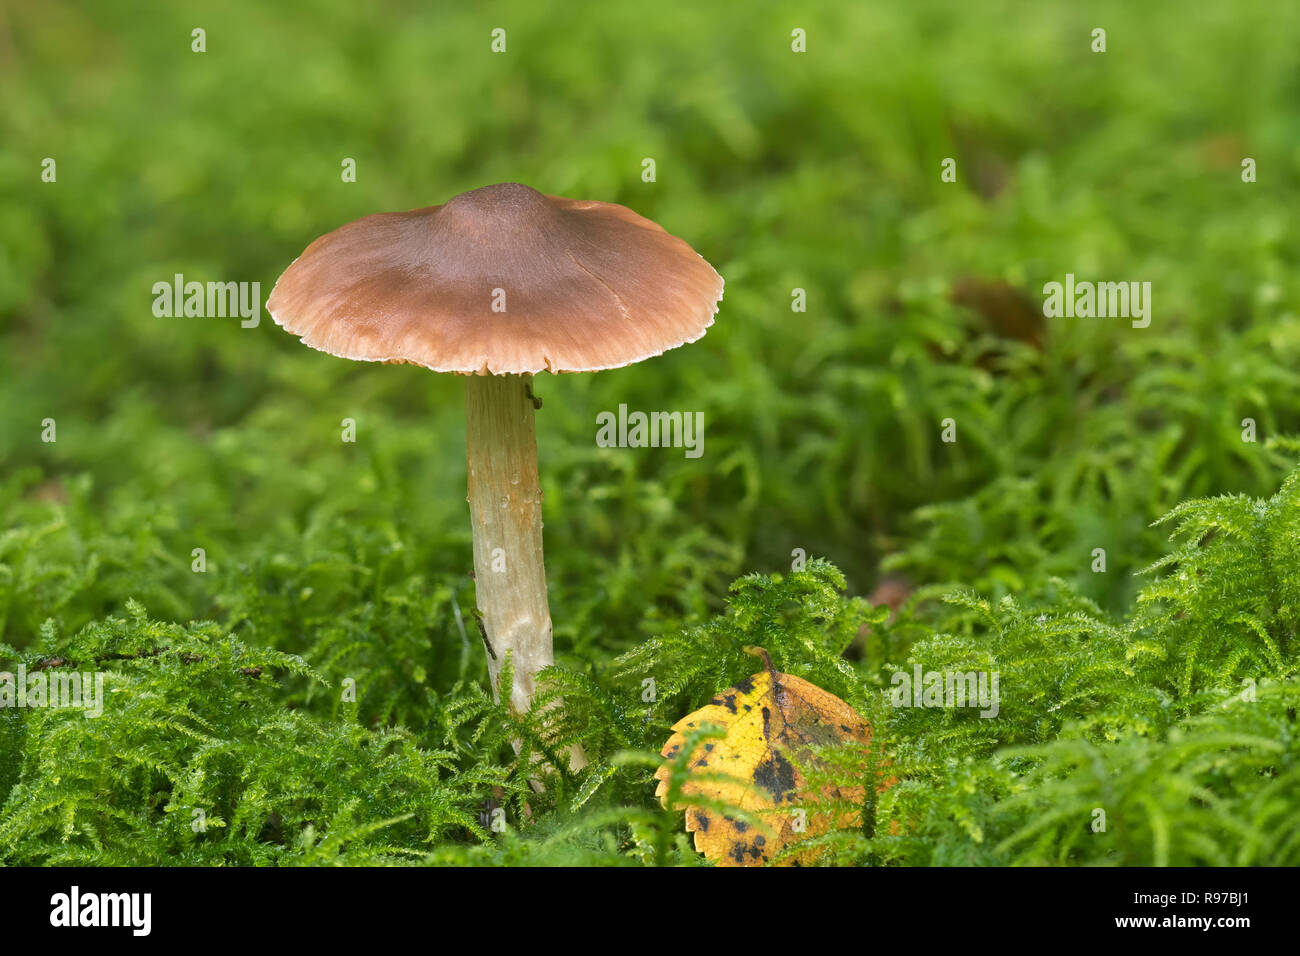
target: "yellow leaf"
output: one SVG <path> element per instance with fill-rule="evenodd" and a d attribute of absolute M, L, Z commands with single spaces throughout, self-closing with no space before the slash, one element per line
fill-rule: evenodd
<path fill-rule="evenodd" d="M 670 761 L 679 758 L 687 742 L 686 734 L 712 724 L 726 729 L 723 738 L 700 741 L 688 760 L 690 775 L 680 788 L 676 809 L 686 809 L 686 831 L 695 833 L 695 848 L 724 867 L 767 864 L 786 847 L 833 829 L 859 826 L 861 811 L 823 805 L 835 801 L 859 808 L 866 793 L 862 786 L 824 786 L 818 791 L 806 783 L 801 769 L 820 766 L 811 748 L 853 742 L 861 746 L 864 774 L 871 737 L 871 727 L 844 701 L 799 677 L 775 671 L 765 650 L 746 648 L 761 655 L 767 669 L 716 695 L 710 703 L 679 721 L 661 754 Z M 658 798 L 667 805 L 673 765 L 665 764 L 656 771 Z M 815 851 L 788 854 L 780 863 L 803 864 L 815 861 Z M 700 803 L 739 808 L 751 822 L 718 810 Z"/>

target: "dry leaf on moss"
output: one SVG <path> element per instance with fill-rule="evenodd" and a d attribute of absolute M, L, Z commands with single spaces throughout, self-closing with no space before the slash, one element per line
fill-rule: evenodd
<path fill-rule="evenodd" d="M 763 823 L 762 829 L 730 815 L 683 803 L 676 808 L 686 810 L 686 830 L 695 834 L 695 849 L 723 866 L 759 865 L 772 861 L 782 849 L 832 829 L 858 826 L 861 811 L 832 806 L 832 802 L 860 807 L 866 792 L 862 786 L 826 786 L 816 790 L 806 783 L 800 768 L 819 765 L 812 748 L 854 742 L 861 745 L 864 771 L 871 738 L 871 727 L 844 701 L 800 677 L 777 672 L 763 649 L 749 649 L 764 658 L 765 670 L 716 695 L 707 705 L 679 720 L 661 754 L 670 760 L 679 757 L 688 732 L 712 723 L 725 729 L 725 737 L 701 742 L 688 759 L 691 776 L 681 787 L 681 796 L 735 807 Z M 659 781 L 656 794 L 663 803 L 668 799 L 672 766 L 666 763 L 654 774 Z M 815 861 L 815 851 L 784 856 L 782 864 L 803 864 Z"/>

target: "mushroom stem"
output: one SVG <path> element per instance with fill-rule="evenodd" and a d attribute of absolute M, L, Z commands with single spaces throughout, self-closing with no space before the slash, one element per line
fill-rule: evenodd
<path fill-rule="evenodd" d="M 466 401 L 467 417 L 468 498 L 471 515 L 476 594 L 494 696 L 500 701 L 499 674 L 509 653 L 513 668 L 513 685 L 508 691 L 509 706 L 518 713 L 527 712 L 534 694 L 536 673 L 553 662 L 552 624 L 549 612 L 543 553 L 542 495 L 539 483 L 531 375 L 471 375 L 467 381 Z M 579 748 L 569 754 L 573 770 L 586 764 Z"/>

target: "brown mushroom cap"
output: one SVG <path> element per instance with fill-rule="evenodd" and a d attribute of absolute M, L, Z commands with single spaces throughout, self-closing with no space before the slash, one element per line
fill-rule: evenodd
<path fill-rule="evenodd" d="M 414 363 L 439 371 L 486 374 L 592 371 L 631 364 L 702 337 L 714 320 L 724 281 L 687 243 L 621 205 L 548 196 L 521 184 L 505 183 L 468 191 L 439 206 L 363 217 L 317 239 L 283 272 L 266 303 L 273 320 L 313 348 L 355 360 Z"/>

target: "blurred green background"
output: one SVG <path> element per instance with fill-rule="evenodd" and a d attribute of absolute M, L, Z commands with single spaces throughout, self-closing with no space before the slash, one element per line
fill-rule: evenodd
<path fill-rule="evenodd" d="M 788 567 L 793 548 L 828 557 L 867 595 L 888 568 L 914 586 L 959 581 L 996 597 L 1060 575 L 1107 608 L 1124 609 L 1136 588 L 1131 572 L 1162 554 L 1166 532 L 1147 525 L 1176 502 L 1200 493 L 1272 491 L 1281 459 L 1241 438 L 1243 418 L 1255 419 L 1261 439 L 1300 427 L 1296 185 L 1300 169 L 1300 9 L 1293 2 L 1036 4 L 983 2 L 721 4 L 345 3 L 77 4 L 48 0 L 0 7 L 0 641 L 26 648 L 48 618 L 66 634 L 137 599 L 158 619 L 212 619 L 252 642 L 305 653 L 327 632 L 400 647 L 416 690 L 483 673 L 479 645 L 462 637 L 452 608 L 472 609 L 461 381 L 414 367 L 354 364 L 306 349 L 264 317 L 255 330 L 229 318 L 155 318 L 151 286 L 160 280 L 259 281 L 265 299 L 279 273 L 315 237 L 365 213 L 421 207 L 488 183 L 519 180 L 547 192 L 623 203 L 689 241 L 728 281 L 719 318 L 704 340 L 630 369 L 538 379 L 539 435 L 552 605 L 561 660 L 593 664 L 666 627 L 714 608 L 735 574 Z M 1151 281 L 1155 301 L 1150 329 L 1108 319 L 1041 319 L 1041 286 L 1070 272 L 1082 279 Z M 703 411 L 706 454 L 594 447 L 595 415 L 618 407 Z M 1258 183 L 1241 182 L 1242 157 L 1258 161 Z M 341 419 L 356 419 L 358 442 L 340 442 Z M 1089 570 L 1096 547 L 1108 550 L 1108 573 Z M 942 419 L 957 421 L 958 442 L 940 441 Z M 190 571 L 195 547 L 207 550 L 207 574 Z M 57 160 L 57 183 L 41 182 L 43 158 Z M 1107 52 L 1091 52 L 1093 28 L 1107 29 Z M 940 182 L 945 157 L 957 160 L 957 183 Z M 807 313 L 791 312 L 792 289 L 806 289 Z M 792 29 L 806 30 L 807 53 L 791 52 Z M 43 419 L 56 419 L 57 443 L 41 442 Z M 193 28 L 206 30 L 206 53 L 191 52 Z M 641 181 L 643 158 L 656 160 L 657 182 Z M 506 53 L 489 48 L 496 27 L 506 29 Z M 356 183 L 339 177 L 347 157 L 356 160 Z"/>

